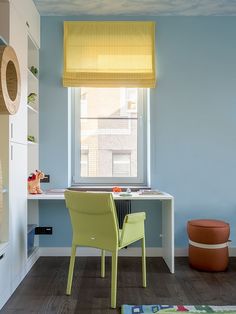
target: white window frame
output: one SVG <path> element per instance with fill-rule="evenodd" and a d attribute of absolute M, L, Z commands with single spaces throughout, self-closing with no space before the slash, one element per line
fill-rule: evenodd
<path fill-rule="evenodd" d="M 80 96 L 80 88 L 71 88 L 72 122 L 71 120 L 72 130 L 71 134 L 72 144 L 72 180 L 71 185 L 74 186 L 82 185 L 99 186 L 112 186 L 116 185 L 135 186 L 148 186 L 149 153 L 149 132 L 148 128 L 149 116 L 149 103 L 148 99 L 149 93 L 149 89 L 138 89 L 138 103 L 137 105 L 138 109 L 137 132 L 138 145 L 137 158 L 137 169 L 138 177 L 80 177 L 80 151 L 81 147 L 80 142 L 80 102 L 79 104 Z"/>

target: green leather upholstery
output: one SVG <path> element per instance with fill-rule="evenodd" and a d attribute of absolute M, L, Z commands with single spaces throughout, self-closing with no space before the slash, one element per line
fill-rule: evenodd
<path fill-rule="evenodd" d="M 119 230 L 115 204 L 113 198 L 112 193 L 107 193 L 85 192 L 72 191 L 66 190 L 65 195 L 66 205 L 69 210 L 70 214 L 73 232 L 72 246 L 66 294 L 71 295 L 71 289 L 76 251 L 76 247 L 80 246 L 93 247 L 98 248 L 102 250 L 101 259 L 101 277 L 105 277 L 105 251 L 110 251 L 112 254 L 112 272 L 111 295 L 111 307 L 116 309 L 117 279 L 117 266 L 118 250 L 138 240 L 142 240 L 142 271 L 143 287 L 146 287 L 146 269 L 145 246 L 145 236 L 144 223 L 146 216 L 145 212 L 129 214 L 125 216 L 122 230 Z"/>

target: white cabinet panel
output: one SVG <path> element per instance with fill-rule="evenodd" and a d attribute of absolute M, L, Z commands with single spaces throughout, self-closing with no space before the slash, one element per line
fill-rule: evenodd
<path fill-rule="evenodd" d="M 6 248 L 0 251 L 0 310 L 4 303 L 6 302 L 10 295 L 10 273 L 9 254 L 9 247 L 6 247 Z"/>
<path fill-rule="evenodd" d="M 17 12 L 14 7 L 11 6 L 10 15 L 10 25 L 11 23 L 10 32 L 10 39 L 9 43 L 15 50 L 19 63 L 20 68 L 21 84 L 21 95 L 20 106 L 18 112 L 14 115 L 10 116 L 10 140 L 15 142 L 22 143 L 26 144 L 27 140 L 27 34 L 26 27 L 23 22 L 23 20 L 18 17 Z"/>
<path fill-rule="evenodd" d="M 10 219 L 10 236 L 11 258 L 12 291 L 16 288 L 24 276 L 25 272 L 26 263 L 27 233 L 27 174 L 27 145 L 17 144 L 10 144 L 10 184 L 9 197 Z"/>
<path fill-rule="evenodd" d="M 18 12 L 21 17 L 23 18 L 25 25 L 27 25 L 28 31 L 37 46 L 40 47 L 40 16 L 32 0 L 11 0 L 11 3 L 14 5 Z"/>

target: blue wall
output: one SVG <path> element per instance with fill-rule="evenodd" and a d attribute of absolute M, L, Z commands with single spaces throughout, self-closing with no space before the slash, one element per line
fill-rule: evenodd
<path fill-rule="evenodd" d="M 149 17 L 148 20 L 157 20 L 157 49 L 158 87 L 151 91 L 151 178 L 152 187 L 166 191 L 175 196 L 175 247 L 187 247 L 186 224 L 187 219 L 206 217 L 227 220 L 231 225 L 232 246 L 236 247 L 236 91 L 236 41 L 235 37 L 236 17 Z M 51 183 L 43 188 L 60 188 L 68 186 L 69 168 L 70 159 L 68 154 L 69 140 L 68 96 L 67 89 L 62 87 L 61 81 L 63 66 L 63 20 L 77 20 L 79 17 L 42 17 L 41 22 L 40 81 L 40 168 L 51 175 Z M 40 246 L 70 246 L 71 233 L 68 213 L 61 202 L 40 202 L 40 224 L 54 225 L 54 235 L 50 237 L 41 237 Z M 158 236 L 160 232 L 160 213 L 152 209 L 153 203 L 134 203 L 134 209 L 140 210 L 150 208 L 147 224 L 148 235 L 146 244 L 150 247 L 159 244 Z M 98 20 L 98 16 L 80 19 Z M 155 230 L 154 222 L 157 222 L 158 230 Z M 114 20 L 122 19 L 114 16 Z M 111 20 L 111 17 L 101 18 Z M 137 17 L 144 20 L 148 18 Z M 138 18 L 131 17 L 130 20 Z"/>

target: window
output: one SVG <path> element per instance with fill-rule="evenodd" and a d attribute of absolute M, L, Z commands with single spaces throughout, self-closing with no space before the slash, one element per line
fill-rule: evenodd
<path fill-rule="evenodd" d="M 73 172 L 73 184 L 79 184 L 83 183 L 95 185 L 98 184 L 146 184 L 147 154 L 147 137 L 146 110 L 147 106 L 146 101 L 147 93 L 146 89 L 128 88 L 94 88 L 85 87 L 81 88 L 72 88 L 73 120 L 74 129 L 73 162 L 74 167 Z"/>

